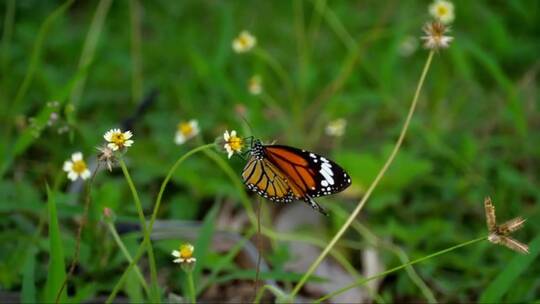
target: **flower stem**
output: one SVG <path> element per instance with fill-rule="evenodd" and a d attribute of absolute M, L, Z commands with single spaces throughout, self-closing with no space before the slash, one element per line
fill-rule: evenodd
<path fill-rule="evenodd" d="M 148 229 L 148 233 L 145 233 L 142 244 L 138 249 L 133 259 L 133 260 L 125 270 L 121 277 L 116 284 L 108 298 L 106 303 L 111 303 L 114 299 L 119 290 L 127 276 L 129 272 L 134 266 L 138 261 L 142 255 L 147 243 L 150 243 L 150 235 L 159 210 L 164 191 L 173 174 L 182 162 L 194 154 L 201 151 L 214 147 L 216 145 L 213 143 L 200 146 L 186 153 L 179 158 L 171 168 L 162 183 L 156 201 Z"/>
<path fill-rule="evenodd" d="M 152 245 L 149 239 L 150 232 L 146 225 L 146 221 L 140 199 L 137 191 L 132 180 L 126 165 L 122 157 L 119 157 L 119 162 L 124 175 L 126 179 L 132 194 L 138 214 L 142 231 L 144 236 L 144 240 L 148 240 L 145 243 L 143 240 L 143 248 L 146 248 L 149 258 L 149 263 L 151 275 L 151 283 L 150 292 L 151 298 L 153 302 L 159 302 L 160 298 L 157 281 L 157 273 L 155 259 L 153 250 Z"/>
<path fill-rule="evenodd" d="M 422 87 L 431 63 L 434 53 L 432 50 L 429 54 L 416 89 L 412 103 L 398 139 L 390 155 L 382 168 L 351 215 L 319 256 L 296 285 L 290 295 L 292 299 L 300 290 L 307 280 L 313 273 L 322 261 L 353 222 L 386 172 L 393 161 L 399 150 L 405 137 L 409 125 L 415 110 L 420 93 Z"/>
<path fill-rule="evenodd" d="M 196 300 L 194 283 L 192 271 L 187 271 L 188 286 L 189 290 L 190 302 L 192 303 L 196 303 Z"/>
<path fill-rule="evenodd" d="M 116 243 L 120 249 L 127 261 L 131 263 L 133 259 L 122 240 L 121 239 L 113 223 L 106 221 L 106 224 Z M 150 295 L 149 289 L 147 284 L 138 266 L 134 264 L 134 270 L 140 282 L 147 295 Z"/>
<path fill-rule="evenodd" d="M 364 284 L 370 281 L 378 278 L 383 277 L 391 273 L 405 268 L 414 264 L 419 263 L 424 261 L 457 249 L 463 247 L 477 243 L 481 241 L 486 240 L 487 236 L 483 236 L 448 248 L 417 259 L 382 272 L 377 274 L 370 277 L 361 279 L 349 285 L 338 290 L 328 294 L 316 300 L 315 302 L 319 303 L 330 298 L 334 296 L 342 293 L 356 286 Z"/>

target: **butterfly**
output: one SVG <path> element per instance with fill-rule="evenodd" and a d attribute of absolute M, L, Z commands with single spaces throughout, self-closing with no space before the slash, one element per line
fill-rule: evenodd
<path fill-rule="evenodd" d="M 249 159 L 243 170 L 242 175 L 243 180 L 248 189 L 271 201 L 289 203 L 300 199 L 322 214 L 327 215 L 326 211 L 312 198 L 333 194 L 342 191 L 351 184 L 351 179 L 347 172 L 333 161 L 312 152 L 282 145 L 263 145 L 259 139 L 253 139 L 249 151 Z"/>

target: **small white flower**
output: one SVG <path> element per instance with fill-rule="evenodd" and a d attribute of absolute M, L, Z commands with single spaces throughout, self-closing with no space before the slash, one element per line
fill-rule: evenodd
<path fill-rule="evenodd" d="M 108 147 L 114 151 L 116 151 L 123 148 L 133 146 L 131 145 L 135 142 L 134 141 L 130 139 L 133 135 L 131 131 L 122 132 L 120 129 L 111 129 L 105 133 L 104 138 L 108 143 Z"/>
<path fill-rule="evenodd" d="M 424 42 L 424 46 L 429 49 L 436 50 L 449 47 L 450 42 L 454 39 L 450 36 L 444 36 L 449 30 L 443 23 L 435 21 L 437 22 L 431 22 L 426 24 L 423 28 L 423 30 L 426 35 L 421 37 Z"/>
<path fill-rule="evenodd" d="M 255 46 L 257 41 L 255 37 L 245 30 L 240 33 L 238 37 L 233 40 L 232 45 L 233 50 L 238 53 L 244 53 L 249 51 Z"/>
<path fill-rule="evenodd" d="M 343 136 L 344 135 L 347 122 L 344 118 L 339 118 L 328 123 L 325 129 L 326 134 L 330 136 L 339 137 Z"/>
<path fill-rule="evenodd" d="M 262 91 L 262 80 L 260 76 L 261 75 L 255 75 L 251 77 L 248 83 L 248 91 L 253 95 L 259 95 Z"/>
<path fill-rule="evenodd" d="M 72 154 L 71 159 L 64 162 L 63 166 L 63 170 L 68 173 L 68 178 L 72 181 L 76 181 L 79 177 L 84 180 L 90 177 L 91 173 L 83 159 L 83 156 L 81 152 L 77 152 Z"/>
<path fill-rule="evenodd" d="M 228 154 L 228 158 L 230 159 L 235 152 L 240 153 L 244 145 L 243 140 L 239 137 L 237 135 L 236 131 L 232 130 L 230 133 L 226 130 L 223 136 L 224 140 L 225 140 L 224 147 L 226 150 Z"/>
<path fill-rule="evenodd" d="M 196 258 L 192 256 L 194 251 L 194 246 L 190 244 L 182 244 L 179 249 L 180 250 L 172 250 L 171 255 L 176 258 L 172 261 L 175 263 L 186 263 L 190 264 L 196 262 Z"/>
<path fill-rule="evenodd" d="M 453 3 L 448 1 L 442 0 L 436 0 L 436 1 L 432 3 L 429 7 L 429 12 L 432 16 L 432 17 L 441 22 L 445 24 L 448 24 L 452 23 L 455 18 L 454 11 L 454 7 Z"/>
<path fill-rule="evenodd" d="M 401 41 L 399 45 L 398 50 L 401 56 L 406 57 L 407 57 L 413 54 L 417 49 L 419 44 L 418 39 L 417 37 L 411 35 L 406 37 Z"/>
<path fill-rule="evenodd" d="M 180 122 L 177 126 L 177 131 L 175 135 L 175 142 L 178 146 L 184 143 L 188 140 L 194 137 L 200 133 L 199 125 L 197 120 L 192 119 L 188 122 Z"/>

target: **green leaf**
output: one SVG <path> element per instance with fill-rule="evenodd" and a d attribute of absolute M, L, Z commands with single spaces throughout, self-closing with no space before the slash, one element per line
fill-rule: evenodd
<path fill-rule="evenodd" d="M 206 265 L 208 251 L 211 245 L 215 229 L 215 220 L 217 213 L 219 209 L 219 204 L 216 203 L 209 212 L 204 219 L 200 232 L 195 244 L 195 249 L 194 254 L 197 260 L 197 263 L 193 272 L 193 277 L 196 285 L 199 280 L 200 276 L 203 269 Z"/>
<path fill-rule="evenodd" d="M 36 298 L 35 275 L 36 254 L 37 252 L 36 248 L 32 246 L 29 250 L 23 268 L 22 278 L 22 282 L 21 303 L 36 303 L 37 299 Z"/>
<path fill-rule="evenodd" d="M 525 255 L 521 254 L 517 254 L 508 264 L 504 265 L 504 268 L 485 290 L 481 296 L 479 302 L 484 303 L 495 303 L 503 301 L 502 297 L 506 294 L 523 272 L 529 269 L 530 265 L 533 263 L 540 252 L 540 236 L 537 236 L 530 244 L 530 253 Z"/>
<path fill-rule="evenodd" d="M 44 302 L 55 302 L 57 294 L 66 278 L 63 248 L 57 215 L 55 198 L 54 193 L 47 184 L 46 188 L 48 200 L 49 220 L 49 263 L 47 279 L 45 289 Z M 60 298 L 60 302 L 66 302 L 67 298 L 67 293 L 65 287 Z"/>

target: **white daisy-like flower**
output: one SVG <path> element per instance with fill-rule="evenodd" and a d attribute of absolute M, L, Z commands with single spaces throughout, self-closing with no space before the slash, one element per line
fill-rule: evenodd
<path fill-rule="evenodd" d="M 190 264 L 196 262 L 196 258 L 192 256 L 194 251 L 194 246 L 190 244 L 182 244 L 179 249 L 180 250 L 174 250 L 170 253 L 175 259 L 172 261 L 175 263 L 181 263 L 181 264 L 185 263 Z"/>
<path fill-rule="evenodd" d="M 63 170 L 68 173 L 68 178 L 72 181 L 76 181 L 79 177 L 84 180 L 85 180 L 91 176 L 91 173 L 87 166 L 87 165 L 83 158 L 83 154 L 81 152 L 77 152 L 72 154 L 71 159 L 64 162 L 63 166 Z"/>
<path fill-rule="evenodd" d="M 345 130 L 347 123 L 346 119 L 342 118 L 338 118 L 338 119 L 332 121 L 327 124 L 325 130 L 326 134 L 330 136 L 339 137 L 343 136 L 345 132 Z"/>
<path fill-rule="evenodd" d="M 178 146 L 184 143 L 188 140 L 194 137 L 200 133 L 199 125 L 197 120 L 193 119 L 187 122 L 180 122 L 177 126 L 177 130 L 175 136 L 175 142 Z"/>
<path fill-rule="evenodd" d="M 232 47 L 235 52 L 240 53 L 244 53 L 249 51 L 255 46 L 257 41 L 255 37 L 249 32 L 245 30 L 239 34 L 239 36 L 234 39 L 232 43 Z"/>
<path fill-rule="evenodd" d="M 259 95 L 262 91 L 262 79 L 260 75 L 254 75 L 249 79 L 248 86 L 248 91 L 253 95 Z"/>
<path fill-rule="evenodd" d="M 431 22 L 426 24 L 423 28 L 423 30 L 426 35 L 420 38 L 424 41 L 424 46 L 429 49 L 436 50 L 449 47 L 450 42 L 453 40 L 453 37 L 445 35 L 449 30 L 443 23 L 437 21 Z"/>
<path fill-rule="evenodd" d="M 429 6 L 429 12 L 432 16 L 432 17 L 441 22 L 445 24 L 451 24 L 455 18 L 454 11 L 454 6 L 452 2 L 443 0 L 437 0 Z"/>
<path fill-rule="evenodd" d="M 114 151 L 120 150 L 131 146 L 134 142 L 134 141 L 130 139 L 133 135 L 131 131 L 122 132 L 120 129 L 111 129 L 104 134 L 104 139 L 108 142 L 107 146 Z"/>
<path fill-rule="evenodd" d="M 232 130 L 230 133 L 226 130 L 223 136 L 224 140 L 225 140 L 224 147 L 228 154 L 228 158 L 230 159 L 234 153 L 240 153 L 244 145 L 242 138 L 238 137 L 236 131 Z"/>

